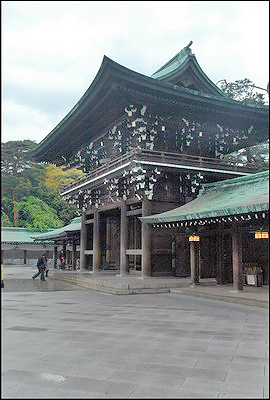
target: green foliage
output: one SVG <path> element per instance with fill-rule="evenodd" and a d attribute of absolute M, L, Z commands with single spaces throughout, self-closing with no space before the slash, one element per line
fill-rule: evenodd
<path fill-rule="evenodd" d="M 28 224 L 31 229 L 46 229 L 58 227 L 62 224 L 68 224 L 74 217 L 78 216 L 78 210 L 67 204 L 63 199 L 59 198 L 59 194 L 63 187 L 73 181 L 78 177 L 83 176 L 83 172 L 73 168 L 73 169 L 65 171 L 61 168 L 54 165 L 47 165 L 43 163 L 37 163 L 32 160 L 27 152 L 36 146 L 36 143 L 29 140 L 22 141 L 12 141 L 1 144 L 2 153 L 1 166 L 1 189 L 2 195 L 1 200 L 2 212 L 7 216 L 8 220 L 14 222 L 15 225 L 24 226 Z M 43 221 L 43 214 L 39 215 L 31 201 L 31 206 L 29 203 L 29 197 L 38 199 L 42 201 L 39 205 L 44 213 L 44 203 L 54 212 L 54 216 L 51 218 L 46 214 L 46 222 Z M 26 207 L 27 204 L 29 208 L 27 212 Z M 17 210 L 19 211 L 17 219 Z M 34 214 L 30 215 L 33 210 Z"/>
<path fill-rule="evenodd" d="M 246 78 L 242 80 L 238 80 L 229 83 L 224 79 L 221 85 L 221 89 L 232 99 L 240 101 L 245 104 L 252 105 L 261 105 L 265 104 L 265 95 L 261 93 L 254 92 L 254 87 L 255 85 L 250 79 Z"/>
<path fill-rule="evenodd" d="M 76 179 L 80 178 L 84 175 L 82 171 L 75 168 L 70 169 L 66 170 L 53 164 L 50 164 L 45 167 L 46 172 L 45 173 L 44 186 L 49 190 L 55 191 L 56 192 L 60 192 L 65 186 L 70 184 Z"/>
<path fill-rule="evenodd" d="M 230 161 L 237 162 L 242 165 L 250 164 L 254 164 L 260 170 L 266 170 L 269 166 L 269 141 L 246 148 L 244 148 L 236 152 L 231 153 L 224 156 L 224 161 Z"/>
<path fill-rule="evenodd" d="M 1 226 L 6 227 L 10 227 L 14 225 L 11 223 L 9 218 L 6 213 L 2 211 L 1 214 Z"/>
<path fill-rule="evenodd" d="M 22 201 L 18 204 L 19 218 L 19 225 L 28 229 L 33 230 L 44 231 L 51 228 L 59 228 L 63 226 L 63 222 L 58 217 L 56 211 L 42 200 L 38 198 L 32 196 L 28 196 L 26 201 Z"/>
<path fill-rule="evenodd" d="M 37 146 L 37 144 L 30 140 L 24 140 L 22 141 L 10 141 L 1 144 L 1 172 L 8 175 L 16 175 L 21 172 L 25 169 L 31 167 L 34 163 L 27 152 Z"/>

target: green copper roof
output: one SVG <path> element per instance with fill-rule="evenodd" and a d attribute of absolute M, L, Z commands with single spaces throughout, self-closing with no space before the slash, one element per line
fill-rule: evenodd
<path fill-rule="evenodd" d="M 219 98 L 229 99 L 229 97 L 211 81 L 201 68 L 195 56 L 190 48 L 193 43 L 192 41 L 178 53 L 170 60 L 155 72 L 150 77 L 162 81 L 166 81 L 169 83 L 172 77 L 177 75 L 179 79 L 190 67 L 197 78 L 201 83 L 208 94 L 215 95 Z"/>
<path fill-rule="evenodd" d="M 75 217 L 71 222 L 71 223 L 61 228 L 53 230 L 50 230 L 52 231 L 41 234 L 32 236 L 34 240 L 49 240 L 60 238 L 65 236 L 69 232 L 80 231 L 81 229 L 81 217 Z"/>
<path fill-rule="evenodd" d="M 171 59 L 154 73 L 150 76 L 155 79 L 159 79 L 163 78 L 173 72 L 180 66 L 188 59 L 189 55 L 192 55 L 192 51 L 190 48 L 192 41 L 191 41 L 188 46 L 185 47 Z"/>
<path fill-rule="evenodd" d="M 204 185 L 197 198 L 182 206 L 166 212 L 146 217 L 141 217 L 140 221 L 150 223 L 161 223 L 183 221 L 216 217 L 220 217 L 229 215 L 244 214 L 252 212 L 269 211 L 269 171 L 264 171 L 259 173 L 247 176 L 230 179 L 214 183 Z"/>
<path fill-rule="evenodd" d="M 33 240 L 32 235 L 35 233 L 32 231 L 30 231 L 25 228 L 11 227 L 1 227 L 1 242 L 4 243 L 12 243 L 16 244 L 23 243 L 25 244 L 30 243 L 34 243 L 34 238 Z"/>

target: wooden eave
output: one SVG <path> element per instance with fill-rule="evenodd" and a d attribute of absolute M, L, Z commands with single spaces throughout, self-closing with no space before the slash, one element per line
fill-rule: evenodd
<path fill-rule="evenodd" d="M 265 124 L 267 123 L 268 107 L 258 107 L 248 106 L 233 100 L 202 93 L 160 81 L 133 71 L 119 64 L 104 56 L 101 66 L 91 85 L 77 103 L 63 119 L 29 154 L 37 161 L 50 161 L 61 160 L 62 156 L 67 158 L 84 144 L 97 136 L 103 130 L 123 115 L 123 106 L 127 106 L 127 100 L 132 101 L 140 99 L 155 107 L 162 104 L 177 110 L 178 106 L 184 106 L 190 109 L 203 109 L 213 112 L 230 113 L 235 116 L 253 121 L 257 120 Z"/>

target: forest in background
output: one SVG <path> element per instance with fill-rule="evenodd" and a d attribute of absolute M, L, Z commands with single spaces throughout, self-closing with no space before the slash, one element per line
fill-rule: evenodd
<path fill-rule="evenodd" d="M 66 203 L 59 195 L 64 186 L 70 184 L 78 178 L 84 176 L 83 172 L 75 168 L 67 170 L 48 163 L 39 163 L 32 161 L 27 152 L 38 145 L 30 140 L 24 140 L 22 141 L 11 141 L 1 144 L 1 226 L 9 226 L 24 227 L 33 231 L 45 231 L 48 229 L 59 228 L 67 224 L 75 217 L 80 215 L 79 210 Z"/>

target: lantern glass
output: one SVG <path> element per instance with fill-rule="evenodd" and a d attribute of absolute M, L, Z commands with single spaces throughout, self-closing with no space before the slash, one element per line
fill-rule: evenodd
<path fill-rule="evenodd" d="M 199 242 L 200 241 L 200 237 L 196 235 L 192 235 L 190 236 L 189 237 L 189 241 L 191 242 L 195 242 L 193 241 Z"/>
<path fill-rule="evenodd" d="M 269 239 L 269 233 L 267 232 L 257 231 L 259 232 L 255 232 L 255 239 Z"/>

